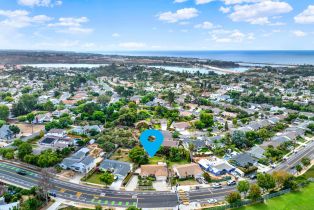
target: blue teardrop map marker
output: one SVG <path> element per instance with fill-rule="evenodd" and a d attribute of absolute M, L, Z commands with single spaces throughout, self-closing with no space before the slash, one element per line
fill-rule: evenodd
<path fill-rule="evenodd" d="M 149 155 L 151 157 L 153 157 L 159 149 L 162 144 L 164 140 L 163 134 L 160 131 L 156 130 L 146 130 L 141 134 L 140 139 L 140 141 L 143 146 L 145 150 Z M 155 137 L 155 139 L 154 141 L 150 141 L 149 138 L 151 136 Z"/>

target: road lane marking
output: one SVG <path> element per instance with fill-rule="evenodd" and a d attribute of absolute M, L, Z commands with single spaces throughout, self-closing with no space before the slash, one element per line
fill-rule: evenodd
<path fill-rule="evenodd" d="M 81 198 L 79 197 L 83 194 L 81 192 L 77 192 L 76 194 L 77 198 Z"/>
<path fill-rule="evenodd" d="M 313 152 L 312 149 L 312 147 L 308 152 L 304 153 L 302 153 L 304 154 L 297 156 L 301 158 L 297 158 L 297 160 L 293 162 L 290 164 L 289 163 L 290 166 L 295 164 L 295 163 L 299 161 L 304 157 L 308 155 L 308 154 Z"/>
<path fill-rule="evenodd" d="M 208 195 L 217 196 L 221 194 L 225 195 L 226 194 L 232 192 L 236 191 L 235 190 L 232 190 L 223 192 L 215 194 L 210 193 L 212 194 L 208 194 L 194 195 L 190 195 L 190 200 L 194 200 L 196 196 L 197 197 L 206 196 Z"/>
<path fill-rule="evenodd" d="M 115 196 L 105 196 L 105 198 L 116 198 L 124 200 L 132 200 L 132 198 L 117 197 Z M 38 180 L 25 176 L 22 176 L 20 174 L 19 176 L 23 177 L 23 179 L 26 179 L 31 180 L 37 183 L 38 183 Z M 17 175 L 19 174 L 17 174 L 11 171 L 3 170 L 5 169 L 0 169 L 0 171 L 4 171 L 4 172 L 12 174 Z M 98 195 L 88 193 L 84 193 L 84 195 L 98 196 L 99 197 Z M 74 192 L 76 193 L 77 191 L 69 189 L 66 189 L 66 191 Z M 62 189 L 62 187 L 57 186 L 53 187 L 57 189 Z M 18 182 L 20 182 L 19 180 Z M 24 183 L 23 181 L 22 183 Z"/>
<path fill-rule="evenodd" d="M 63 188 L 62 188 L 58 191 L 61 193 L 65 193 L 66 190 Z"/>

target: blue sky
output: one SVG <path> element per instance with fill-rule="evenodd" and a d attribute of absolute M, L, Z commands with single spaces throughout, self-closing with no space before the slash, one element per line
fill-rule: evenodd
<path fill-rule="evenodd" d="M 314 0 L 0 0 L 0 49 L 62 50 L 89 51 L 160 50 L 314 50 Z"/>

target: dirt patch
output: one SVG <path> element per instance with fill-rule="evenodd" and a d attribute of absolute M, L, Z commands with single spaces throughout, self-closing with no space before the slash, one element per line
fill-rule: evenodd
<path fill-rule="evenodd" d="M 16 123 L 18 124 L 13 124 L 19 127 L 21 132 L 20 133 L 21 136 L 28 136 L 32 134 L 32 129 L 33 131 L 34 133 L 39 132 L 43 130 L 44 130 L 45 126 L 46 125 L 33 125 L 33 128 L 32 127 L 32 125 L 28 124 Z"/>

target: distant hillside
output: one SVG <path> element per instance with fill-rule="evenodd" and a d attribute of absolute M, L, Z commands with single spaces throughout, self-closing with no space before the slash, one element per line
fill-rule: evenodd
<path fill-rule="evenodd" d="M 67 52 L 47 51 L 23 51 L 7 50 L 9 51 L 2 50 L 0 53 L 0 64 L 32 64 L 55 63 L 101 63 L 108 62 L 108 57 L 100 54 L 84 53 Z"/>
<path fill-rule="evenodd" d="M 105 55 L 93 53 L 83 53 L 59 51 L 31 51 L 9 50 L 0 50 L 0 64 L 56 64 L 56 63 L 60 64 L 64 63 L 71 64 L 110 64 L 114 63 L 119 64 L 147 65 L 161 65 L 170 66 L 193 67 L 203 65 L 207 65 L 224 68 L 230 68 L 240 66 L 237 63 L 228 61 L 221 61 L 202 59 L 195 58 L 173 57 L 144 56 L 131 56 L 109 55 Z"/>

